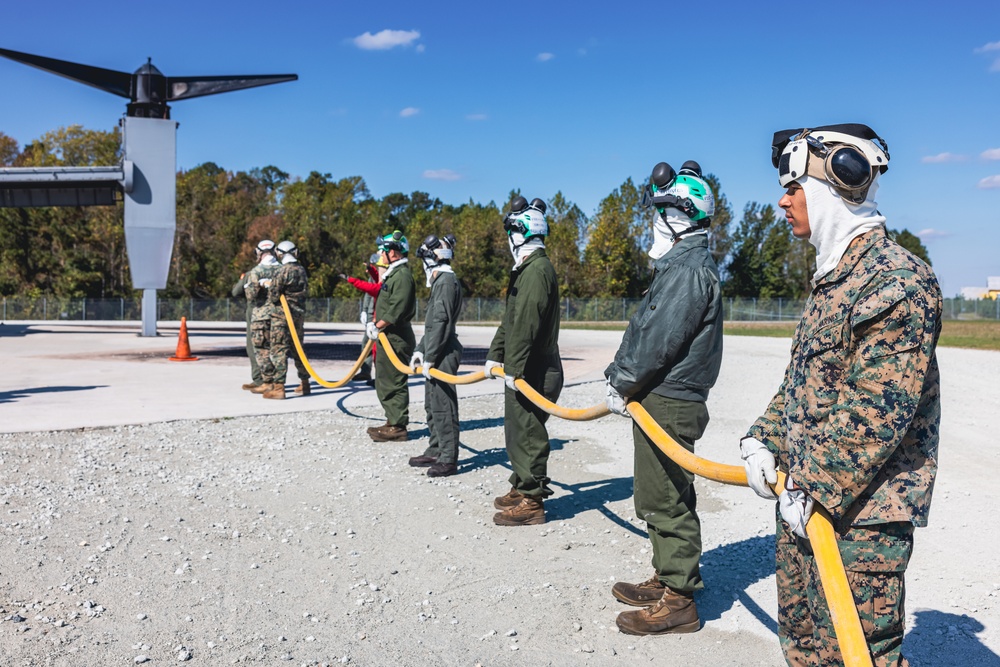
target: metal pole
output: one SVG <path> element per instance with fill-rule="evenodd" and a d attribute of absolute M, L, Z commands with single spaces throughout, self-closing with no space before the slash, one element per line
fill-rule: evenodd
<path fill-rule="evenodd" d="M 481 319 L 481 298 L 477 296 L 477 322 L 482 320 Z"/>
<path fill-rule="evenodd" d="M 43 297 L 43 320 L 47 320 L 47 297 Z"/>
<path fill-rule="evenodd" d="M 86 321 L 87 317 L 86 316 L 86 297 L 83 297 L 82 302 L 82 321 Z"/>
<path fill-rule="evenodd" d="M 124 301 L 123 297 L 120 297 L 120 320 L 124 322 Z"/>
<path fill-rule="evenodd" d="M 140 336 L 147 337 L 155 337 L 157 334 L 156 327 L 158 312 L 157 294 L 155 289 L 144 289 L 143 292 L 141 308 L 141 329 Z"/>
<path fill-rule="evenodd" d="M 326 302 L 327 300 L 327 313 L 326 320 L 328 323 L 331 322 L 331 297 L 327 297 Z"/>

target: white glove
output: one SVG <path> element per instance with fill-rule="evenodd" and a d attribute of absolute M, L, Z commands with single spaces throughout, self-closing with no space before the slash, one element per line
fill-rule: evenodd
<path fill-rule="evenodd" d="M 380 331 L 380 330 L 373 321 L 366 324 L 366 334 L 369 339 L 373 341 L 377 341 Z"/>
<path fill-rule="evenodd" d="M 777 474 L 775 457 L 765 445 L 752 437 L 744 437 L 740 443 L 740 447 L 749 486 L 759 497 L 773 501 L 776 497 L 770 485 L 777 484 Z"/>
<path fill-rule="evenodd" d="M 626 402 L 623 396 L 611 385 L 610 380 L 606 381 L 606 404 L 608 408 L 612 413 L 625 417 L 631 417 L 626 408 Z"/>
<path fill-rule="evenodd" d="M 793 533 L 803 538 L 807 538 L 806 526 L 813 511 L 814 501 L 802 488 L 794 488 L 794 483 L 790 475 L 786 477 L 785 490 L 778 496 L 779 510 L 782 518 L 789 526 Z"/>
<path fill-rule="evenodd" d="M 272 285 L 272 280 L 268 278 L 264 278 L 266 279 L 261 279 L 257 282 L 261 287 L 268 288 Z"/>
<path fill-rule="evenodd" d="M 497 378 L 499 376 L 496 376 L 491 373 L 491 369 L 503 367 L 501 363 L 490 360 L 487 360 L 485 363 L 484 372 L 487 379 Z"/>
<path fill-rule="evenodd" d="M 412 371 L 416 372 L 418 366 L 424 365 L 424 356 L 423 352 L 419 351 L 415 351 L 411 357 L 410 361 L 409 366 Z"/>
<path fill-rule="evenodd" d="M 428 363 L 422 363 L 422 373 L 424 377 L 428 380 L 432 379 L 431 378 L 430 372 L 434 364 Z"/>
<path fill-rule="evenodd" d="M 363 325 L 368 323 L 368 314 L 365 310 L 360 313 L 360 321 Z"/>
<path fill-rule="evenodd" d="M 504 381 L 507 387 L 512 391 L 516 392 L 518 391 L 515 384 L 515 379 L 513 375 L 507 374 L 504 377 Z"/>

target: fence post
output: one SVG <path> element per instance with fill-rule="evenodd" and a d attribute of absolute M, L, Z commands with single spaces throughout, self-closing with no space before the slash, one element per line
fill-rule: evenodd
<path fill-rule="evenodd" d="M 7 302 L 6 297 L 4 297 L 3 302 L 3 320 L 6 321 L 7 319 Z"/>
<path fill-rule="evenodd" d="M 43 297 L 43 320 L 47 320 L 47 297 Z"/>
<path fill-rule="evenodd" d="M 477 300 L 477 322 L 481 321 L 481 298 L 477 296 L 476 302 Z"/>
<path fill-rule="evenodd" d="M 193 320 L 193 297 L 189 297 L 189 314 L 188 319 Z"/>
<path fill-rule="evenodd" d="M 120 297 L 120 321 L 124 321 L 124 301 L 123 297 Z"/>
<path fill-rule="evenodd" d="M 782 311 L 782 298 L 779 298 L 778 301 L 779 310 L 778 315 L 778 319 L 780 322 L 783 318 Z"/>
<path fill-rule="evenodd" d="M 756 320 L 757 310 L 756 312 L 757 299 L 755 296 L 753 299 L 753 306 L 751 320 L 755 322 Z"/>
<path fill-rule="evenodd" d="M 996 314 L 995 319 L 996 319 L 1000 320 L 1000 295 L 999 295 L 994 298 L 996 309 Z"/>
<path fill-rule="evenodd" d="M 86 322 L 86 297 L 83 297 L 82 302 L 82 320 Z"/>

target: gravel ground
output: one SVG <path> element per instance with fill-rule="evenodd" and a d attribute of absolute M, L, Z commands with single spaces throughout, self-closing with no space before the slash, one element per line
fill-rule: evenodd
<path fill-rule="evenodd" d="M 704 629 L 692 635 L 639 638 L 619 634 L 613 620 L 624 608 L 608 592 L 615 580 L 641 581 L 650 575 L 648 543 L 632 512 L 630 423 L 618 417 L 583 423 L 550 420 L 554 451 L 549 467 L 557 493 L 546 505 L 550 522 L 538 527 L 502 528 L 492 525 L 492 498 L 507 490 L 501 403 L 492 395 L 462 398 L 461 475 L 433 481 L 405 464 L 427 444 L 421 404 L 412 405 L 411 443 L 373 444 L 364 429 L 382 421 L 378 407 L 370 404 L 343 409 L 0 435 L 0 665 L 260 664 L 447 665 L 496 665 L 782 665 L 775 629 L 772 508 L 744 489 L 697 481 L 705 544 L 702 566 L 707 588 L 697 597 Z M 999 354 L 948 350 L 942 352 L 946 402 L 942 467 L 930 528 L 920 531 L 909 573 L 907 653 L 913 665 L 1000 665 L 999 577 L 996 516 L 982 511 L 998 501 L 994 475 Z M 735 463 L 734 444 L 779 378 L 788 342 L 727 338 L 727 364 L 710 405 L 714 420 L 699 448 L 708 458 Z M 566 388 L 560 404 L 587 406 L 604 393 L 600 383 L 584 382 Z"/>

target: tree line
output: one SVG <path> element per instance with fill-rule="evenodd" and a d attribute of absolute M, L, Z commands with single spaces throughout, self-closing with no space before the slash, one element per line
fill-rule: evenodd
<path fill-rule="evenodd" d="M 459 239 L 454 264 L 468 296 L 500 297 L 506 289 L 511 262 L 501 223 L 503 207 L 520 192 L 512 191 L 502 202 L 447 204 L 425 192 L 393 193 L 374 198 L 360 176 L 338 178 L 314 171 L 304 178 L 294 177 L 272 165 L 234 173 L 210 162 L 178 173 L 175 241 L 165 297 L 224 298 L 239 275 L 254 265 L 253 249 L 260 239 L 294 240 L 310 276 L 310 297 L 354 297 L 356 292 L 337 277 L 341 273 L 363 276 L 363 265 L 375 249 L 376 237 L 398 228 L 405 232 L 413 251 L 426 235 L 452 233 Z M 0 296 L 134 297 L 124 243 L 123 204 L 108 207 L 0 209 Z M 563 297 L 638 298 L 648 285 L 652 270 L 646 253 L 651 241 L 652 211 L 640 208 L 642 186 L 629 178 L 603 199 L 590 217 L 560 191 L 547 198 L 550 232 L 546 245 L 560 280 Z M 716 211 L 709 233 L 710 248 L 722 273 L 725 296 L 803 299 L 809 291 L 815 252 L 807 242 L 793 239 L 790 228 L 772 205 L 749 202 L 738 223 L 716 175 L 706 177 L 716 197 Z M 0 131 L 0 167 L 73 166 L 110 166 L 120 162 L 121 138 L 118 130 L 102 131 L 75 126 L 54 130 L 23 146 Z M 930 262 L 920 239 L 905 230 L 893 233 L 900 242 Z M 417 281 L 421 296 L 426 296 L 422 280 Z"/>

